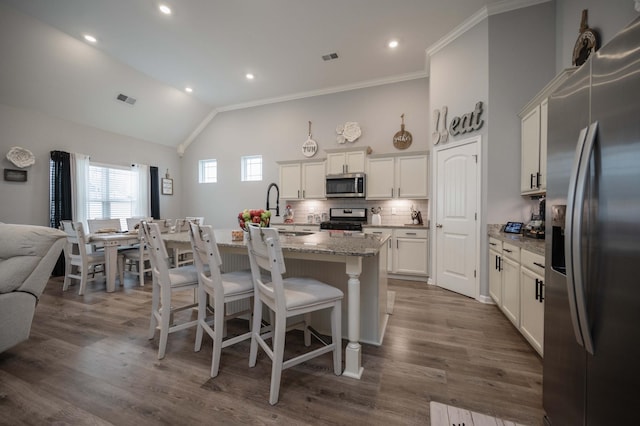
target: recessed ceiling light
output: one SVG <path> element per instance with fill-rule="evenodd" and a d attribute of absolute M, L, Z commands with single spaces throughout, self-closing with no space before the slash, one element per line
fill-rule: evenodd
<path fill-rule="evenodd" d="M 392 40 L 388 43 L 388 47 L 392 48 L 396 48 L 398 45 L 399 44 L 397 40 Z"/>
<path fill-rule="evenodd" d="M 159 10 L 164 14 L 169 15 L 173 12 L 172 11 L 170 7 L 164 4 L 160 4 L 159 6 Z"/>
<path fill-rule="evenodd" d="M 186 87 L 185 90 L 186 92 L 191 93 L 193 92 L 193 89 L 190 87 Z"/>
<path fill-rule="evenodd" d="M 250 73 L 248 73 L 247 72 L 246 77 L 249 80 L 253 80 L 255 78 L 254 74 Z"/>
<path fill-rule="evenodd" d="M 97 41 L 97 40 L 94 36 L 87 34 L 86 34 L 83 36 L 85 40 L 92 43 L 96 43 Z"/>

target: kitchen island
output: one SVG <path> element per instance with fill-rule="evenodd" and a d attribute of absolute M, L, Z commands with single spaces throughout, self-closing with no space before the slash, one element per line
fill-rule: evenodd
<path fill-rule="evenodd" d="M 343 312 L 343 336 L 347 336 L 348 342 L 345 352 L 345 368 L 342 375 L 359 379 L 364 371 L 361 362 L 361 342 L 376 345 L 381 345 L 389 316 L 387 301 L 387 244 L 388 236 L 371 234 L 326 231 L 305 235 L 280 235 L 281 244 L 286 263 L 287 276 L 303 276 L 312 277 L 337 287 L 345 293 L 346 301 L 342 306 Z M 249 267 L 246 245 L 244 241 L 232 241 L 231 230 L 215 230 L 216 241 L 223 261 L 223 271 L 228 272 Z M 168 249 L 183 248 L 190 244 L 188 233 L 162 234 Z M 329 318 L 321 312 L 312 316 L 312 325 L 321 332 L 329 334 Z"/>

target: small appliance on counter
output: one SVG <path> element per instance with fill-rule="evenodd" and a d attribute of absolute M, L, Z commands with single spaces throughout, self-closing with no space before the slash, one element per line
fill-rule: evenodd
<path fill-rule="evenodd" d="M 523 231 L 523 235 L 527 237 L 539 239 L 545 239 L 545 197 L 541 197 L 538 205 L 537 212 L 534 208 L 531 216 L 531 221 L 526 225 Z"/>
<path fill-rule="evenodd" d="M 411 209 L 411 221 L 413 225 L 423 225 L 423 221 L 422 216 L 420 211 L 414 209 L 414 207 L 412 204 Z"/>

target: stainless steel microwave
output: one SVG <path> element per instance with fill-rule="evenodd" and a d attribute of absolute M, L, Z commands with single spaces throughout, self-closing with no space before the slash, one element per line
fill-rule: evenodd
<path fill-rule="evenodd" d="M 326 198 L 365 198 L 365 179 L 366 177 L 364 173 L 352 173 L 348 174 L 326 175 Z"/>

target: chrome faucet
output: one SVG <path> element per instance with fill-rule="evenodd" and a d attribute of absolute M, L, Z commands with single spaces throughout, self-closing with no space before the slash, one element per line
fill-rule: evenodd
<path fill-rule="evenodd" d="M 269 197 L 272 187 L 275 187 L 276 191 L 276 216 L 280 216 L 279 213 L 279 188 L 277 184 L 275 183 L 271 183 L 268 188 L 267 192 L 266 209 L 268 211 L 270 210 L 269 205 Z"/>

